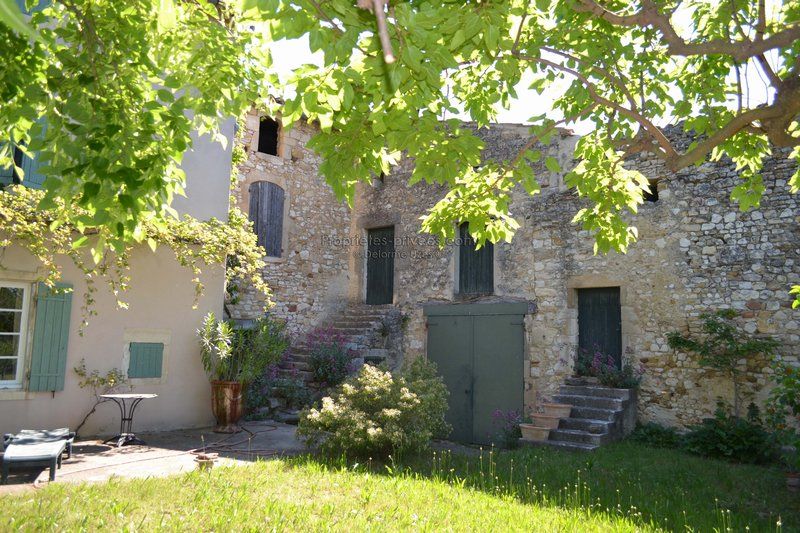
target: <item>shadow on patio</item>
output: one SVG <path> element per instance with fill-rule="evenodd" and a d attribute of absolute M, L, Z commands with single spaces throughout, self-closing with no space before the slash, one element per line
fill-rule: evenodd
<path fill-rule="evenodd" d="M 124 446 L 120 448 L 110 445 L 103 444 L 102 440 L 83 440 L 74 442 L 72 458 L 63 460 L 62 468 L 57 471 L 56 482 L 102 481 L 114 477 L 153 477 L 171 475 L 196 469 L 193 451 L 202 450 L 220 453 L 219 464 L 233 464 L 237 462 L 300 454 L 307 450 L 295 437 L 295 426 L 280 423 L 255 421 L 241 424 L 243 431 L 235 434 L 215 434 L 211 428 L 189 429 L 137 434 L 148 444 L 144 446 Z M 34 483 L 47 482 L 48 468 L 12 468 L 7 485 L 0 487 L 0 494 L 14 492 L 32 487 Z"/>

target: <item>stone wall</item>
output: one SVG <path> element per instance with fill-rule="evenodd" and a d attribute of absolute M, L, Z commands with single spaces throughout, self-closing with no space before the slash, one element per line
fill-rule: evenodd
<path fill-rule="evenodd" d="M 277 156 L 257 152 L 259 115 L 254 111 L 248 114 L 241 142 L 247 153 L 247 159 L 239 166 L 237 180 L 234 186 L 234 198 L 243 212 L 249 213 L 249 186 L 258 181 L 274 182 L 285 190 L 282 257 L 278 258 L 267 257 L 263 276 L 273 291 L 274 306 L 269 310 L 271 314 L 287 320 L 290 332 L 297 335 L 308 331 L 344 305 L 346 296 L 349 262 L 347 250 L 330 246 L 322 237 L 328 237 L 336 239 L 346 237 L 350 222 L 350 209 L 338 199 L 319 174 L 320 158 L 305 146 L 313 133 L 313 125 L 301 124 L 288 131 L 281 128 Z M 240 295 L 238 303 L 226 306 L 234 318 L 253 318 L 260 314 L 264 303 L 251 291 L 244 290 Z"/>
<path fill-rule="evenodd" d="M 698 366 L 692 357 L 674 353 L 667 345 L 667 332 L 699 328 L 698 314 L 726 306 L 741 311 L 743 327 L 751 333 L 775 335 L 782 343 L 781 354 L 790 361 L 798 361 L 800 330 L 797 314 L 790 309 L 789 286 L 800 278 L 800 237 L 797 198 L 789 194 L 786 183 L 793 169 L 785 158 L 768 160 L 764 173 L 767 190 L 760 209 L 742 214 L 728 199 L 737 177 L 731 164 L 704 164 L 672 175 L 656 160 L 641 158 L 629 163 L 659 181 L 659 201 L 645 204 L 631 221 L 639 229 L 639 240 L 627 254 L 593 255 L 593 238 L 570 221 L 583 202 L 563 186 L 563 175 L 550 173 L 541 165 L 536 169 L 543 192 L 532 199 L 520 188 L 514 192 L 512 213 L 522 225 L 511 243 L 495 246 L 495 295 L 480 300 L 525 300 L 531 303 L 526 325 L 525 406 L 529 412 L 551 396 L 571 370 L 578 343 L 577 289 L 608 286 L 621 287 L 623 357 L 646 370 L 640 393 L 640 418 L 675 425 L 687 425 L 713 413 L 717 397 L 732 400 L 730 381 Z M 420 218 L 447 191 L 442 187 L 426 185 L 406 186 L 413 162 L 403 161 L 388 177 L 358 187 L 352 214 L 338 202 L 317 174 L 318 158 L 302 146 L 312 132 L 304 127 L 281 140 L 285 157 L 275 158 L 251 151 L 240 171 L 240 190 L 256 179 L 284 180 L 290 200 L 285 258 L 269 264 L 265 274 L 275 291 L 275 314 L 286 317 L 296 332 L 310 328 L 348 302 L 364 302 L 366 234 L 369 229 L 394 225 L 396 243 L 394 302 L 404 315 L 403 352 L 407 358 L 425 355 L 426 331 L 422 305 L 464 300 L 456 293 L 454 247 L 440 249 L 432 237 L 420 234 Z M 486 143 L 485 158 L 511 159 L 527 140 L 527 127 L 505 123 L 479 133 Z M 770 369 L 763 359 L 744 366 L 745 398 L 761 404 L 767 395 Z M 576 137 L 563 130 L 544 151 L 569 169 Z M 245 142 L 251 146 L 257 118 L 251 117 Z M 236 309 L 247 313 L 252 302 L 246 301 Z M 247 194 L 239 194 L 245 208 Z"/>
<path fill-rule="evenodd" d="M 800 277 L 800 239 L 797 198 L 789 194 L 785 183 L 793 170 L 787 159 L 770 159 L 765 168 L 766 193 L 760 209 L 741 214 L 729 199 L 737 174 L 730 164 L 707 164 L 671 175 L 658 161 L 643 158 L 630 162 L 651 178 L 659 179 L 659 201 L 645 204 L 631 222 L 639 228 L 639 240 L 627 254 L 593 255 L 593 237 L 570 222 L 582 202 L 563 187 L 563 176 L 536 169 L 543 187 L 541 195 L 531 198 L 521 189 L 515 191 L 512 212 L 521 225 L 511 244 L 502 243 L 495 246 L 495 296 L 483 300 L 522 299 L 531 301 L 537 311 L 526 318 L 526 409 L 531 410 L 554 393 L 565 376 L 570 375 L 578 341 L 577 288 L 619 286 L 621 291 L 623 352 L 626 359 L 645 370 L 640 396 L 640 417 L 678 426 L 693 423 L 713 412 L 717 397 L 732 401 L 730 381 L 698 366 L 692 357 L 672 352 L 666 343 L 667 332 L 699 328 L 698 314 L 726 306 L 741 311 L 743 328 L 752 333 L 777 335 L 783 345 L 780 353 L 789 360 L 797 361 L 800 326 L 790 307 L 789 285 Z M 453 248 L 441 250 L 419 233 L 419 219 L 445 192 L 443 188 L 421 185 L 410 188 L 405 184 L 411 169 L 408 161 L 378 185 L 361 187 L 354 209 L 352 234 L 358 234 L 367 228 L 395 224 L 398 243 L 395 280 L 395 302 L 409 318 L 405 338 L 405 355 L 411 357 L 424 354 L 426 333 L 422 305 L 440 301 L 456 301 Z M 480 133 L 486 143 L 485 158 L 511 159 L 526 140 L 526 128 L 515 125 L 501 125 Z M 757 359 L 744 368 L 744 398 L 762 404 L 767 392 L 770 372 L 767 361 Z M 576 137 L 564 132 L 544 150 L 569 168 Z M 363 263 L 358 263 L 351 279 L 351 298 L 363 293 Z"/>

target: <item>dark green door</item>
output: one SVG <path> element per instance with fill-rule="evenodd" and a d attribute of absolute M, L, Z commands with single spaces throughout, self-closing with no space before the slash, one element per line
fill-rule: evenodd
<path fill-rule="evenodd" d="M 578 289 L 578 296 L 579 349 L 583 352 L 593 354 L 598 350 L 605 355 L 613 357 L 617 367 L 621 368 L 621 320 L 620 291 L 619 287 L 606 287 L 604 288 L 596 288 Z"/>
<path fill-rule="evenodd" d="M 394 259 L 395 252 L 394 243 L 394 227 L 387 227 L 368 230 L 367 263 L 367 276 L 366 303 L 375 305 L 384 304 L 391 304 L 393 299 Z"/>
<path fill-rule="evenodd" d="M 508 304 L 429 305 L 423 310 L 427 318 L 428 333 L 427 354 L 429 359 L 434 362 L 449 391 L 447 420 L 453 428 L 450 439 L 458 442 L 488 444 L 494 439 L 497 428 L 493 426 L 493 413 L 497 410 L 523 412 L 524 367 L 524 333 L 523 318 L 528 306 L 524 304 Z"/>

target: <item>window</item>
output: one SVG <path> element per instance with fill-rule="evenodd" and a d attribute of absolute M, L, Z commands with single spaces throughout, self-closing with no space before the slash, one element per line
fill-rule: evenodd
<path fill-rule="evenodd" d="M 278 156 L 278 147 L 279 123 L 275 120 L 268 117 L 262 117 L 259 124 L 258 151 L 259 152 L 275 156 Z"/>
<path fill-rule="evenodd" d="M 657 202 L 659 198 L 658 191 L 658 186 L 659 180 L 655 179 L 650 179 L 652 180 L 648 180 L 649 189 L 643 189 L 643 200 L 646 202 Z"/>
<path fill-rule="evenodd" d="M 143 378 L 160 378 L 162 375 L 164 344 L 159 342 L 131 342 L 129 345 L 129 359 L 127 375 L 130 379 Z"/>
<path fill-rule="evenodd" d="M 264 247 L 267 257 L 281 257 L 282 253 L 283 222 L 284 202 L 285 197 L 284 190 L 276 184 L 269 182 L 255 182 L 249 187 L 250 197 L 249 216 L 254 226 L 254 230 L 257 236 L 258 244 Z"/>
<path fill-rule="evenodd" d="M 30 286 L 22 283 L 0 282 L 0 387 L 21 387 L 23 373 L 28 312 L 30 293 Z"/>
<path fill-rule="evenodd" d="M 493 276 L 494 258 L 493 244 L 487 241 L 481 248 L 476 250 L 476 245 L 468 230 L 468 224 L 464 223 L 459 226 L 459 251 L 458 278 L 459 294 L 492 294 L 494 286 Z"/>

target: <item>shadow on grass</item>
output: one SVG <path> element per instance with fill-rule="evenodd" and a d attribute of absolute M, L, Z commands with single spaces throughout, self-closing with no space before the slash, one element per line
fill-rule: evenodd
<path fill-rule="evenodd" d="M 529 448 L 512 451 L 480 450 L 475 454 L 454 453 L 447 450 L 435 450 L 419 456 L 385 461 L 332 459 L 316 455 L 286 459 L 289 466 L 314 466 L 338 470 L 363 471 L 378 475 L 419 477 L 517 499 L 521 502 L 550 507 L 578 508 L 593 512 L 605 512 L 627 517 L 638 523 L 670 530 L 723 531 L 749 529 L 753 531 L 800 531 L 800 498 L 786 489 L 782 472 L 778 468 L 734 464 L 692 456 L 678 451 L 650 448 L 630 442 L 621 442 L 604 447 L 590 454 L 569 452 L 547 448 Z"/>

